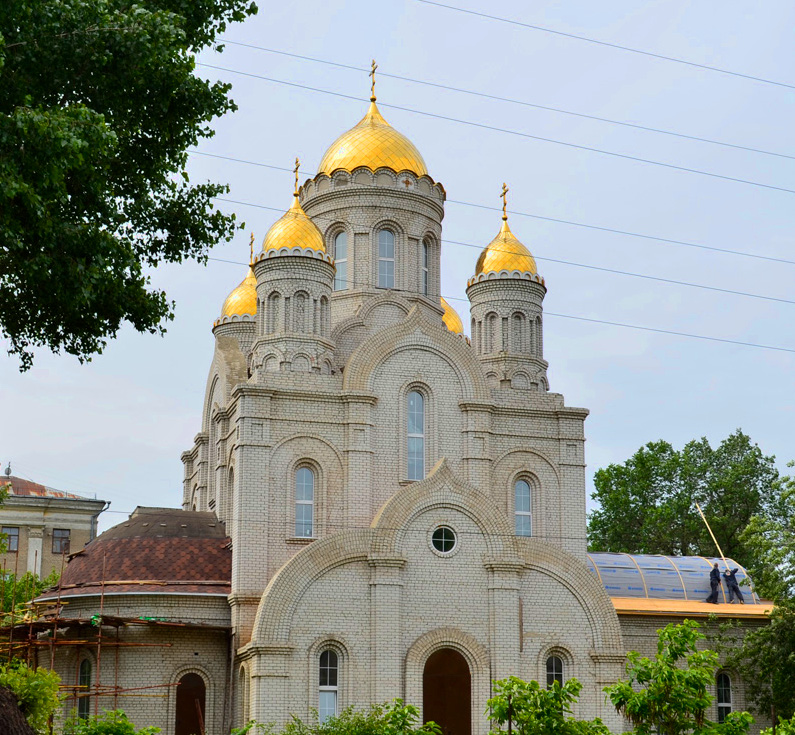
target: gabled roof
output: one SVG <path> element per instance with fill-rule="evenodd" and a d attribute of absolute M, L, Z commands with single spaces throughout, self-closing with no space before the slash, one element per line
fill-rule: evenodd
<path fill-rule="evenodd" d="M 0 478 L 0 487 L 11 484 L 11 496 L 18 496 L 50 498 L 77 500 L 95 500 L 95 499 L 59 490 L 19 477 L 3 475 Z"/>

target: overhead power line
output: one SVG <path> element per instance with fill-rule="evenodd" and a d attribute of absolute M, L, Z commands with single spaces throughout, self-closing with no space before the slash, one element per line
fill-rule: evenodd
<path fill-rule="evenodd" d="M 526 217 L 556 223 L 638 238 L 710 251 L 791 265 L 795 265 L 795 260 L 787 259 L 724 248 L 629 231 L 586 223 L 513 210 L 509 210 L 512 215 Z M 275 165 L 195 150 L 189 150 L 191 154 L 275 170 L 293 173 L 293 169 Z M 502 211 L 499 207 L 451 199 L 447 198 L 444 203 L 477 208 L 492 211 Z M 311 172 L 301 171 L 303 175 L 312 176 Z"/>
<path fill-rule="evenodd" d="M 623 276 L 631 277 L 704 290 L 775 302 L 795 305 L 795 300 L 759 294 L 660 277 L 615 269 L 534 255 L 535 260 L 560 264 Z M 284 213 L 284 208 L 269 206 L 220 197 L 216 197 L 217 201 Z M 477 244 L 451 240 L 442 238 L 443 243 L 471 248 L 481 251 L 486 246 Z M 314 216 L 312 220 L 325 220 L 331 223 L 343 222 L 347 224 L 353 224 L 337 217 Z M 511 254 L 522 255 L 521 253 L 503 248 L 498 248 L 500 252 Z"/>
<path fill-rule="evenodd" d="M 575 34 L 507 18 L 442 3 L 435 0 L 418 0 L 418 2 L 482 18 L 552 34 L 654 58 L 681 64 L 696 68 L 786 88 L 795 89 L 795 85 L 699 63 L 676 57 L 669 56 Z"/>
<path fill-rule="evenodd" d="M 407 112 L 414 114 L 523 138 L 559 145 L 570 148 L 664 168 L 752 186 L 761 188 L 795 194 L 795 190 L 755 181 L 677 165 L 608 150 L 535 135 L 528 133 L 411 108 L 387 103 L 380 103 L 381 107 Z M 355 96 L 311 86 L 219 66 L 199 62 L 198 66 L 257 79 L 296 88 L 351 100 L 361 103 L 361 98 Z"/>
<path fill-rule="evenodd" d="M 791 348 L 747 342 L 705 335 L 656 328 L 639 325 L 566 314 L 544 311 L 544 315 L 586 322 L 669 335 L 756 348 L 791 353 L 795 354 L 795 348 Z M 208 260 L 244 266 L 249 264 L 241 261 L 209 257 Z M 448 301 L 456 301 L 468 303 L 468 299 L 450 296 L 442 296 Z M 401 292 L 409 292 L 403 289 L 393 288 L 392 291 Z M 350 280 L 346 283 L 358 284 Z"/>
<path fill-rule="evenodd" d="M 795 156 L 739 144 L 731 143 L 654 127 L 608 118 L 501 96 L 405 76 L 385 72 L 379 68 L 379 76 L 488 99 L 577 117 L 685 139 L 730 148 L 793 160 Z M 220 39 L 222 43 L 248 48 L 283 56 L 365 73 L 369 73 L 370 69 L 305 55 L 298 54 L 232 40 Z"/>

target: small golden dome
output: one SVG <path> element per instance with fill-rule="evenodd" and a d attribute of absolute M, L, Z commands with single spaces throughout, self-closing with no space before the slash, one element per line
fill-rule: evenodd
<path fill-rule="evenodd" d="M 221 313 L 221 318 L 225 317 L 245 315 L 256 316 L 257 308 L 257 298 L 256 287 L 257 283 L 253 269 L 250 265 L 246 277 L 228 296 L 223 305 Z"/>
<path fill-rule="evenodd" d="M 443 322 L 448 330 L 454 334 L 463 335 L 464 331 L 463 323 L 459 315 L 442 296 L 440 300 L 441 305 L 444 310 L 443 318 Z"/>
<path fill-rule="evenodd" d="M 428 175 L 427 169 L 422 156 L 412 142 L 388 123 L 377 108 L 374 97 L 371 97 L 371 103 L 366 114 L 356 126 L 341 135 L 327 150 L 318 168 L 318 173 L 330 175 L 337 169 L 344 169 L 350 171 L 360 166 L 366 166 L 374 171 L 380 167 L 388 167 L 397 172 L 407 170 L 418 176 Z"/>
<path fill-rule="evenodd" d="M 508 225 L 506 216 L 504 217 L 500 232 L 481 253 L 476 264 L 475 275 L 492 272 L 507 271 L 513 271 L 528 272 L 534 275 L 538 272 L 535 260 L 529 251 L 513 234 Z"/>
<path fill-rule="evenodd" d="M 297 194 L 295 194 L 291 208 L 270 228 L 263 241 L 263 251 L 276 250 L 284 247 L 288 248 L 299 247 L 313 250 L 322 253 L 326 252 L 323 236 L 315 224 L 305 213 L 299 202 Z"/>

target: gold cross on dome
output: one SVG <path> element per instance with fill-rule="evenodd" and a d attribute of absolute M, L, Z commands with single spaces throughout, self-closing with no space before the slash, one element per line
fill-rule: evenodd
<path fill-rule="evenodd" d="M 371 70 L 368 75 L 371 76 L 371 93 L 370 102 L 376 102 L 375 89 L 375 73 L 378 66 L 374 58 L 371 63 Z"/>
<path fill-rule="evenodd" d="M 503 204 L 502 209 L 503 210 L 502 219 L 507 221 L 507 193 L 509 190 L 506 183 L 503 183 L 502 191 L 500 196 L 503 200 Z"/>
<path fill-rule="evenodd" d="M 251 232 L 250 237 L 250 265 L 253 264 L 254 256 L 254 247 L 255 237 L 253 232 Z"/>
<path fill-rule="evenodd" d="M 294 188 L 294 195 L 298 197 L 298 175 L 300 162 L 297 156 L 295 160 L 294 173 L 294 181 L 295 179 Z"/>

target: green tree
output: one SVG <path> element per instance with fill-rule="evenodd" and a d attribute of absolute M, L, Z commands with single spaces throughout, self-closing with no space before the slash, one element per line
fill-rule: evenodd
<path fill-rule="evenodd" d="M 164 292 L 151 288 L 147 268 L 190 258 L 206 259 L 208 248 L 233 236 L 236 218 L 215 210 L 213 199 L 228 187 L 210 182 L 191 184 L 185 170 L 188 149 L 213 134 L 209 123 L 234 107 L 228 84 L 207 82 L 194 75 L 196 52 L 212 45 L 230 22 L 240 21 L 257 10 L 252 0 L 58 0 L 3 0 L 0 9 L 0 329 L 24 370 L 32 364 L 34 348 L 42 346 L 75 355 L 82 361 L 101 351 L 125 321 L 141 332 L 162 332 L 165 321 L 173 318 L 173 306 Z"/>
<path fill-rule="evenodd" d="M 497 727 L 491 732 L 503 734 L 510 720 L 512 731 L 520 735 L 609 735 L 609 730 L 598 718 L 589 721 L 578 720 L 572 716 L 572 707 L 576 702 L 583 685 L 575 678 L 567 680 L 562 686 L 556 682 L 549 688 L 542 688 L 537 681 L 526 682 L 516 677 L 510 677 L 493 683 L 494 696 L 488 700 L 486 712 Z"/>
<path fill-rule="evenodd" d="M 63 730 L 63 735 L 155 735 L 161 731 L 159 727 L 149 727 L 138 730 L 122 710 L 107 711 L 98 716 L 82 719 L 74 715 L 66 721 Z"/>
<path fill-rule="evenodd" d="M 633 732 L 639 735 L 684 735 L 691 732 L 695 735 L 740 735 L 747 732 L 753 718 L 747 713 L 732 712 L 721 725 L 710 721 L 705 715 L 713 700 L 707 689 L 714 683 L 718 662 L 718 654 L 713 650 L 698 650 L 698 643 L 705 638 L 697 621 L 685 620 L 681 625 L 670 624 L 658 632 L 657 654 L 652 659 L 642 656 L 636 651 L 630 651 L 627 655 L 626 673 L 627 679 L 605 688 L 606 694 L 617 710 L 633 724 Z"/>
<path fill-rule="evenodd" d="M 695 502 L 699 503 L 725 555 L 744 565 L 752 563 L 752 552 L 741 536 L 753 516 L 770 517 L 775 511 L 778 499 L 776 494 L 778 474 L 772 456 L 766 456 L 739 428 L 713 449 L 706 438 L 689 442 L 679 451 L 664 441 L 647 443 L 622 465 L 613 464 L 596 472 L 594 478 L 595 491 L 591 496 L 601 506 L 590 514 L 588 522 L 589 548 L 602 551 L 680 555 L 718 555 L 715 546 L 697 510 Z"/>
<path fill-rule="evenodd" d="M 775 605 L 768 625 L 751 629 L 745 627 L 743 636 L 723 637 L 723 643 L 728 642 L 728 662 L 743 678 L 746 684 L 746 695 L 757 712 L 788 718 L 795 716 L 795 590 L 795 476 L 784 476 L 777 481 L 772 510 L 769 514 L 753 516 L 743 535 L 743 540 L 752 551 L 753 563 L 749 571 L 760 594 L 774 601 Z"/>
<path fill-rule="evenodd" d="M 45 590 L 58 585 L 59 572 L 54 570 L 47 577 L 42 578 L 31 572 L 26 572 L 21 575 L 16 575 L 12 572 L 6 572 L 5 577 L 0 580 L 0 625 L 10 624 L 12 607 L 13 606 L 14 617 L 18 620 L 23 617 L 27 610 L 26 603 L 35 598 Z M 0 570 L 0 577 L 4 574 Z"/>
<path fill-rule="evenodd" d="M 0 686 L 9 690 L 15 695 L 21 711 L 32 728 L 42 735 L 49 732 L 48 722 L 60 703 L 59 691 L 60 679 L 56 673 L 43 668 L 34 669 L 21 661 L 15 660 L 7 664 L 0 664 Z"/>

